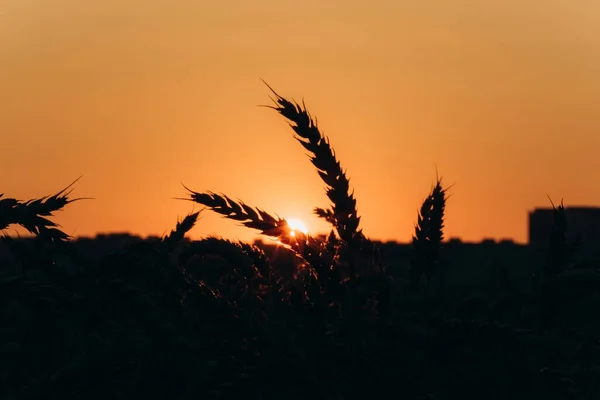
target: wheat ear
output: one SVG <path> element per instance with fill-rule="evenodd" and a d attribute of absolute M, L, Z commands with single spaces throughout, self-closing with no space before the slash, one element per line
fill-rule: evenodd
<path fill-rule="evenodd" d="M 332 204 L 331 209 L 327 210 L 317 208 L 314 212 L 319 216 L 324 218 L 334 225 L 341 239 L 348 243 L 354 240 L 357 233 L 362 237 L 362 232 L 358 230 L 360 219 L 356 207 L 356 201 L 349 187 L 349 180 L 336 157 L 327 137 L 323 135 L 303 103 L 302 105 L 284 98 L 272 89 L 267 83 L 263 81 L 274 95 L 273 101 L 276 106 L 264 106 L 275 110 L 288 120 L 292 128 L 296 134 L 295 138 L 305 149 L 309 151 L 312 164 L 317 168 L 319 175 L 326 185 L 326 193 Z"/>
<path fill-rule="evenodd" d="M 562 199 L 558 206 L 555 205 L 549 196 L 548 197 L 553 208 L 553 223 L 549 237 L 548 260 L 548 264 L 547 266 L 548 272 L 554 273 L 559 272 L 566 262 L 566 243 L 567 223 L 565 207 Z"/>
<path fill-rule="evenodd" d="M 203 205 L 220 214 L 227 218 L 241 222 L 245 226 L 254 229 L 259 230 L 261 234 L 277 238 L 290 236 L 291 229 L 285 219 L 273 216 L 265 211 L 260 209 L 251 207 L 240 201 L 238 203 L 225 195 L 212 192 L 201 193 L 192 191 L 192 190 L 183 185 L 190 193 L 190 197 L 184 200 L 190 200 Z"/>
<path fill-rule="evenodd" d="M 174 230 L 171 231 L 168 235 L 163 238 L 163 243 L 168 252 L 173 251 L 177 246 L 184 238 L 186 233 L 191 230 L 197 221 L 198 215 L 199 217 L 199 212 L 195 212 L 187 215 L 182 221 L 178 221 Z"/>
<path fill-rule="evenodd" d="M 32 234 L 46 236 L 52 239 L 59 240 L 64 240 L 68 238 L 68 235 L 58 229 L 59 225 L 45 217 L 52 217 L 54 212 L 61 210 L 68 204 L 85 198 L 68 199 L 68 195 L 72 192 L 72 186 L 82 177 L 79 177 L 64 189 L 51 196 L 46 196 L 38 199 L 34 199 L 23 202 L 12 198 L 1 198 L 4 194 L 0 194 L 0 230 L 4 229 L 10 225 L 16 224 L 20 225 L 26 229 Z"/>
<path fill-rule="evenodd" d="M 425 274 L 429 283 L 430 275 L 437 265 L 443 239 L 445 205 L 447 200 L 446 193 L 447 189 L 442 188 L 441 179 L 437 177 L 437 182 L 427 197 L 423 202 L 417 216 L 417 223 L 415 227 L 415 233 L 412 239 L 411 248 L 412 257 L 410 273 L 413 279 L 417 282 L 422 274 Z"/>

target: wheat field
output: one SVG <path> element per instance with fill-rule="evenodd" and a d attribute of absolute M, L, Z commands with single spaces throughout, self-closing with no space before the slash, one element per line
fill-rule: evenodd
<path fill-rule="evenodd" d="M 180 199 L 202 205 L 204 210 L 188 214 L 165 236 L 129 244 L 107 255 L 89 254 L 53 220 L 54 213 L 83 198 L 69 198 L 75 182 L 54 195 L 26 201 L 0 195 L 0 229 L 19 224 L 34 236 L 26 240 L 3 235 L 1 243 L 11 257 L 3 257 L 0 266 L 0 395 L 5 399 L 63 398 L 260 399 L 346 399 L 390 396 L 409 399 L 600 399 L 600 325 L 591 304 L 600 305 L 600 280 L 590 271 L 570 270 L 564 205 L 557 206 L 546 258 L 536 259 L 516 277 L 509 267 L 499 267 L 478 290 L 479 296 L 475 301 L 467 289 L 454 285 L 452 277 L 467 273 L 468 267 L 450 267 L 444 234 L 444 219 L 449 189 L 438 176 L 415 216 L 414 236 L 402 259 L 384 259 L 379 244 L 362 231 L 355 195 L 346 171 L 305 105 L 287 99 L 267 85 L 274 103 L 267 107 L 288 121 L 295 138 L 324 184 L 329 204 L 313 211 L 332 227 L 328 235 L 314 236 L 294 229 L 286 219 L 222 193 L 189 189 Z M 246 243 L 215 236 L 191 241 L 186 236 L 203 212 L 213 212 L 273 240 L 266 243 Z M 587 309 L 572 299 L 585 296 Z"/>

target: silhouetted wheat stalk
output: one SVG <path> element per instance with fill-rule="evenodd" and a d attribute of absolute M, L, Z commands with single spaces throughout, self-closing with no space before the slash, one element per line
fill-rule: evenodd
<path fill-rule="evenodd" d="M 544 327 L 552 326 L 555 321 L 557 311 L 561 304 L 561 299 L 556 294 L 557 287 L 560 286 L 561 280 L 557 279 L 557 274 L 563 271 L 567 258 L 567 243 L 566 239 L 567 227 L 567 222 L 565 209 L 562 198 L 559 205 L 556 207 L 549 195 L 548 198 L 553 208 L 553 221 L 548 240 L 547 262 L 542 266 L 544 267 L 542 276 L 540 298 L 540 313 L 541 321 Z"/>
<path fill-rule="evenodd" d="M 356 207 L 356 201 L 349 187 L 349 180 L 336 157 L 327 137 L 322 134 L 304 104 L 300 105 L 284 98 L 277 93 L 265 82 L 275 96 L 274 102 L 277 106 L 264 106 L 274 109 L 287 119 L 296 134 L 296 140 L 307 150 L 311 153 L 311 162 L 316 167 L 320 177 L 327 186 L 326 193 L 332 204 L 330 209 L 315 208 L 315 214 L 333 224 L 340 238 L 347 243 L 353 242 L 357 237 L 362 238 L 362 233 L 358 228 L 360 220 Z"/>
<path fill-rule="evenodd" d="M 428 285 L 431 278 L 431 274 L 436 268 L 438 261 L 443 238 L 444 218 L 445 206 L 447 198 L 446 195 L 448 188 L 444 189 L 441 184 L 441 179 L 439 178 L 428 196 L 423 202 L 418 214 L 417 223 L 411 246 L 411 263 L 410 274 L 412 279 L 417 283 L 422 274 L 426 276 Z"/>
<path fill-rule="evenodd" d="M 310 159 L 326 187 L 326 194 L 331 202 L 331 208 L 327 209 L 316 207 L 313 213 L 332 224 L 343 246 L 339 250 L 345 253 L 346 266 L 350 277 L 366 274 L 378 274 L 382 272 L 382 268 L 375 245 L 365 236 L 359 226 L 360 221 L 353 192 L 350 192 L 349 179 L 335 155 L 327 137 L 319 130 L 316 119 L 312 118 L 304 103 L 301 105 L 296 102 L 285 99 L 272 89 L 267 83 L 263 81 L 276 97 L 272 99 L 276 106 L 263 106 L 275 110 L 289 121 L 290 125 L 296 134 L 295 138 L 304 148 L 310 152 Z M 363 267 L 359 272 L 356 267 Z"/>
<path fill-rule="evenodd" d="M 220 214 L 226 217 L 240 222 L 246 227 L 259 230 L 261 234 L 277 238 L 284 238 L 290 236 L 291 232 L 289 225 L 285 219 L 274 216 L 261 209 L 251 207 L 242 202 L 237 202 L 222 194 L 221 195 L 211 192 L 201 193 L 193 191 L 184 185 L 184 186 L 190 193 L 190 198 L 183 200 L 190 200 L 203 205 Z"/>
<path fill-rule="evenodd" d="M 182 221 L 178 221 L 175 229 L 170 232 L 167 236 L 163 238 L 163 244 L 167 252 L 172 252 L 179 243 L 183 240 L 185 235 L 188 231 L 192 229 L 196 222 L 199 215 L 199 211 L 195 213 L 192 213 L 186 216 Z"/>
<path fill-rule="evenodd" d="M 318 284 L 310 286 L 313 299 L 321 305 L 337 301 L 332 296 L 339 298 L 341 285 L 345 285 L 347 304 L 351 310 L 357 310 L 363 304 L 361 300 L 356 301 L 358 286 L 365 288 L 372 287 L 366 292 L 381 291 L 380 286 L 389 284 L 386 280 L 380 282 L 376 279 L 383 272 L 376 247 L 363 233 L 359 228 L 360 218 L 357 211 L 355 198 L 349 187 L 349 180 L 327 139 L 321 132 L 305 107 L 281 97 L 267 84 L 275 96 L 273 100 L 276 106 L 265 106 L 275 110 L 287 119 L 296 134 L 295 138 L 311 155 L 310 159 L 326 186 L 326 193 L 332 205 L 329 209 L 315 208 L 315 214 L 332 224 L 334 228 L 326 243 L 300 232 L 293 232 L 285 219 L 275 216 L 255 207 L 251 207 L 240 201 L 235 201 L 225 195 L 212 192 L 196 192 L 184 186 L 190 193 L 188 200 L 201 204 L 226 217 L 241 222 L 244 226 L 258 230 L 261 234 L 273 237 L 290 249 L 304 261 L 304 268 L 317 278 Z M 320 293 L 314 290 L 317 286 L 321 287 Z M 367 279 L 368 275 L 375 279 Z"/>
<path fill-rule="evenodd" d="M 560 203 L 557 208 L 548 196 L 553 208 L 553 223 L 549 237 L 548 259 L 547 272 L 552 273 L 557 273 L 563 268 L 566 262 L 567 245 L 566 241 L 567 223 L 565 210 L 562 198 Z"/>
<path fill-rule="evenodd" d="M 240 222 L 247 227 L 258 230 L 262 234 L 276 239 L 281 243 L 289 247 L 301 257 L 307 261 L 307 265 L 318 265 L 322 263 L 322 258 L 324 247 L 320 240 L 304 234 L 300 232 L 295 232 L 293 236 L 292 231 L 286 219 L 274 216 L 263 210 L 249 206 L 242 202 L 237 202 L 226 196 L 210 192 L 203 193 L 195 192 L 184 186 L 190 193 L 190 198 L 183 200 L 190 200 L 203 205 L 220 214 L 226 217 Z"/>
<path fill-rule="evenodd" d="M 59 225 L 45 217 L 52 217 L 54 212 L 61 210 L 68 204 L 85 198 L 68 199 L 68 197 L 72 190 L 68 190 L 81 178 L 81 176 L 64 189 L 54 195 L 26 201 L 22 202 L 13 198 L 1 198 L 4 194 L 0 194 L 0 230 L 6 229 L 9 226 L 14 224 L 19 225 L 27 229 L 30 233 L 50 239 L 54 241 L 63 241 L 69 238 L 67 234 L 58 229 Z"/>

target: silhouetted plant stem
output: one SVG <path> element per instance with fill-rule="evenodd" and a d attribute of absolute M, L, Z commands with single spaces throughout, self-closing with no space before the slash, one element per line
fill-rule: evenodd
<path fill-rule="evenodd" d="M 409 273 L 414 284 L 417 284 L 421 276 L 425 275 L 427 279 L 427 286 L 429 287 L 432 272 L 437 268 L 441 248 L 443 239 L 444 217 L 447 190 L 442 187 L 440 178 L 438 178 L 430 193 L 423 202 L 417 216 L 417 222 L 411 245 L 411 263 Z"/>
<path fill-rule="evenodd" d="M 555 274 L 564 268 L 566 261 L 566 244 L 567 222 L 565 209 L 562 198 L 560 203 L 557 208 L 549 197 L 549 199 L 553 208 L 553 222 L 549 238 L 547 266 L 546 272 L 550 274 Z"/>

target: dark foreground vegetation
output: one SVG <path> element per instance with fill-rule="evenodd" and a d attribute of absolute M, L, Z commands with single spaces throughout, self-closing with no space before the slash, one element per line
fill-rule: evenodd
<path fill-rule="evenodd" d="M 390 258 L 361 231 L 355 202 L 348 180 L 328 142 L 304 107 L 275 95 L 275 109 L 288 120 L 326 186 L 330 208 L 315 208 L 315 213 L 332 224 L 332 232 L 327 237 L 312 237 L 292 230 L 284 219 L 216 193 L 190 191 L 187 198 L 278 241 L 273 245 L 261 246 L 210 237 L 195 242 L 184 237 L 196 222 L 198 212 L 185 217 L 166 237 L 134 243 L 108 255 L 89 254 L 48 219 L 71 201 L 69 192 L 28 202 L 0 197 L 0 230 L 17 223 L 35 235 L 31 240 L 15 240 L 5 235 L 2 243 L 11 255 L 0 263 L 0 399 L 331 399 L 372 398 L 431 399 L 600 399 L 600 275 L 592 268 L 574 265 L 562 204 L 555 209 L 555 223 L 545 252 L 514 263 L 499 254 L 485 266 L 455 263 L 443 237 L 446 190 L 438 178 L 418 213 L 415 233 L 409 251 Z"/>

